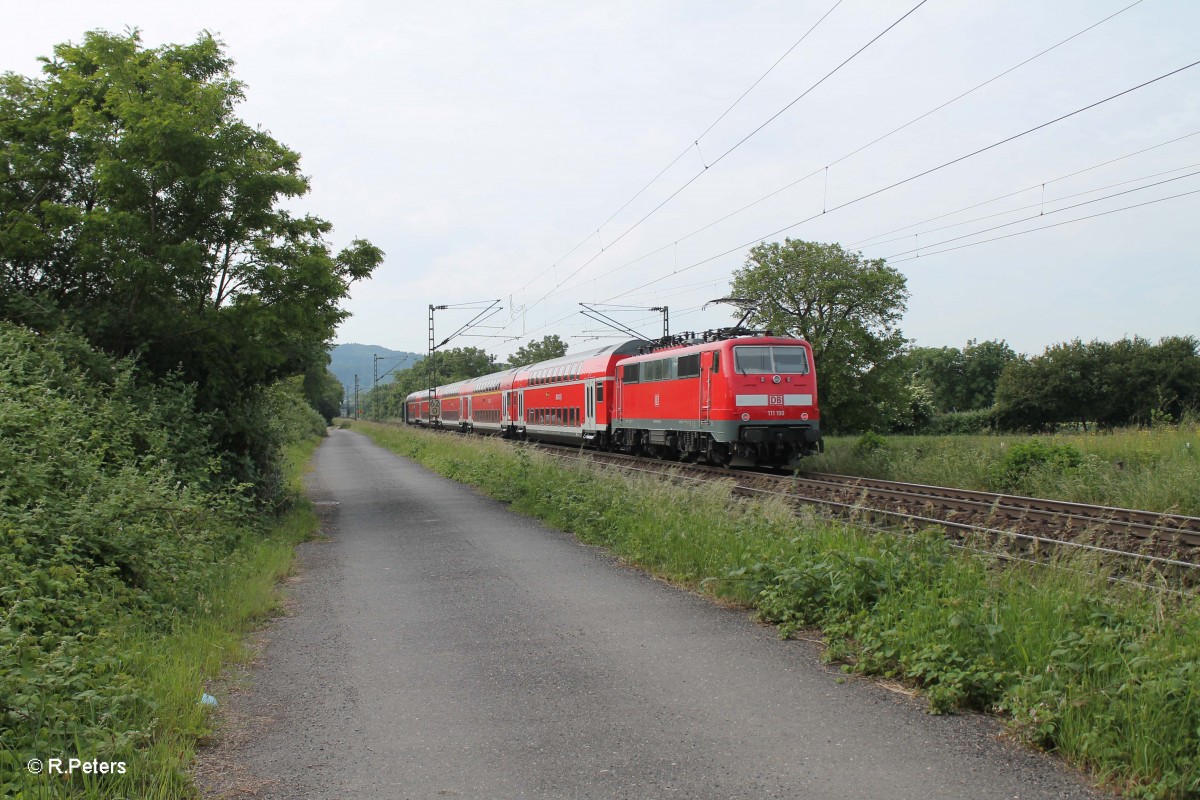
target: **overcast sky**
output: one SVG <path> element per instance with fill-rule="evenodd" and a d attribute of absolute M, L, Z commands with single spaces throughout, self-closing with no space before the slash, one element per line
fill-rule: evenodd
<path fill-rule="evenodd" d="M 730 324 L 728 307 L 699 307 L 725 294 L 751 243 L 792 238 L 838 243 L 902 270 L 912 295 L 902 330 L 920 346 L 962 345 L 969 339 L 1004 339 L 1024 353 L 1061 340 L 1200 334 L 1200 193 L 1200 177 L 1200 134 L 1200 113 L 1200 65 L 866 199 L 869 194 L 1200 60 L 1200 1 L 1133 0 L 929 0 L 854 57 L 920 0 L 786 0 L 782 2 L 244 2 L 54 2 L 23 5 L 0 29 L 0 70 L 33 74 L 56 42 L 78 41 L 86 30 L 139 28 L 147 46 L 192 41 L 202 29 L 219 34 L 248 90 L 240 114 L 301 153 L 314 190 L 299 206 L 333 222 L 336 247 L 363 236 L 388 253 L 373 279 L 355 286 L 338 340 L 425 351 L 427 306 L 501 299 L 494 339 L 463 338 L 452 344 L 482 346 L 501 359 L 525 342 L 554 332 L 581 349 L 601 327 L 578 315 L 580 301 L 670 308 L 673 332 Z M 858 153 L 858 149 L 1077 33 L 1075 38 Z M 659 332 L 659 314 L 631 309 L 613 315 L 649 335 Z M 446 310 L 436 317 L 439 339 L 469 319 L 470 311 Z M 853 60 L 796 100 L 850 56 Z M 682 154 L 648 189 L 636 193 Z"/>

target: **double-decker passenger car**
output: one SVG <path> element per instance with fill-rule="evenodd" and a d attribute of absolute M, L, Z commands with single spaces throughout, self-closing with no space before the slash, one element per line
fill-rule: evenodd
<path fill-rule="evenodd" d="M 501 434 L 513 438 L 530 438 L 571 443 L 607 444 L 612 410 L 612 386 L 617 362 L 651 345 L 647 342 L 635 340 L 499 372 L 411 394 L 405 400 L 405 422 Z"/>
<path fill-rule="evenodd" d="M 630 341 L 413 393 L 405 401 L 405 422 L 495 433 L 510 437 L 583 444 L 674 459 L 701 460 L 722 465 L 785 466 L 822 449 L 815 373 L 810 346 L 804 340 L 769 336 L 721 337 L 717 335 L 660 348 L 646 341 Z"/>

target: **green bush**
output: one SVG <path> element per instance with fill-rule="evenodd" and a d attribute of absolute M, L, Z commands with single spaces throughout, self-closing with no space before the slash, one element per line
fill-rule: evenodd
<path fill-rule="evenodd" d="M 889 449 L 886 437 L 872 431 L 867 431 L 858 438 L 854 444 L 854 450 L 857 455 L 868 455 Z"/>
<path fill-rule="evenodd" d="M 0 322 L 0 522 L 0 794 L 17 791 L 4 775 L 19 775 L 20 756 L 66 752 L 108 760 L 129 760 L 155 736 L 155 709 L 145 688 L 149 677 L 131 668 L 141 655 L 127 651 L 131 635 L 168 636 L 196 614 L 205 613 L 205 599 L 237 558 L 238 546 L 255 530 L 253 509 L 242 488 L 223 484 L 205 420 L 192 413 L 190 389 L 173 382 L 152 388 L 141 384 L 131 361 L 112 362 L 69 335 L 46 336 Z"/>
<path fill-rule="evenodd" d="M 1063 475 L 1079 467 L 1083 461 L 1082 453 L 1074 445 L 1049 443 L 1037 439 L 1015 443 L 1009 446 L 1001 459 L 991 466 L 990 479 L 995 491 L 1014 491 L 1019 489 L 1031 475 L 1037 473 Z"/>

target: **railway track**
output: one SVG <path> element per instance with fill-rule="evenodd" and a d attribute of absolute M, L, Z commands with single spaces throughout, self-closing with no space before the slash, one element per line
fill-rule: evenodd
<path fill-rule="evenodd" d="M 1189 548 L 1200 547 L 1200 517 L 1196 517 L 961 489 L 818 473 L 800 475 L 797 480 L 817 491 L 829 491 L 843 496 L 857 494 L 874 499 L 884 499 L 911 505 L 925 505 L 1006 523 L 1036 522 L 1053 524 L 1066 533 L 1080 533 L 1101 528 L 1106 532 L 1126 535 L 1141 540 L 1172 539 Z"/>
<path fill-rule="evenodd" d="M 1022 557 L 1065 549 L 1090 551 L 1105 556 L 1141 561 L 1179 573 L 1200 569 L 1200 518 L 959 489 L 826 474 L 802 474 L 794 476 L 733 470 L 541 444 L 535 447 L 567 460 L 605 464 L 624 471 L 691 481 L 721 480 L 732 483 L 731 494 L 747 497 L 776 497 L 798 506 L 815 507 L 831 515 L 861 521 L 913 527 L 941 526 L 958 539 L 986 545 L 993 551 L 999 548 Z"/>
<path fill-rule="evenodd" d="M 780 499 L 798 507 L 816 508 L 830 515 L 878 525 L 917 527 L 939 526 L 974 549 L 1006 550 L 1010 556 L 1040 558 L 1049 552 L 1067 549 L 1090 551 L 1102 556 L 1139 561 L 1184 577 L 1190 585 L 1200 578 L 1200 517 L 1188 516 L 961 489 L 821 473 L 784 475 L 774 472 L 736 470 L 543 443 L 526 445 L 565 460 L 606 465 L 623 471 L 685 481 L 723 481 L 732 484 L 729 491 L 736 496 Z"/>

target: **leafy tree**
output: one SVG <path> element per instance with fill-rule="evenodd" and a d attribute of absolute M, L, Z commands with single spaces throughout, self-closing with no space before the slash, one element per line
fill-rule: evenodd
<path fill-rule="evenodd" d="M 962 354 L 962 373 L 958 392 L 955 397 L 957 410 L 979 410 L 990 408 L 994 403 L 996 386 L 1003 371 L 1007 364 L 1016 359 L 1017 355 L 1005 341 L 985 341 L 969 340 Z"/>
<path fill-rule="evenodd" d="M 868 260 L 837 245 L 787 239 L 782 243 L 760 244 L 751 249 L 744 267 L 734 273 L 732 294 L 752 300 L 756 309 L 748 321 L 755 326 L 803 336 L 813 347 L 821 390 L 822 416 L 830 428 L 842 431 L 892 427 L 893 421 L 886 409 L 906 406 L 912 399 L 901 356 L 905 342 L 898 325 L 909 297 L 904 276 L 880 259 Z"/>
<path fill-rule="evenodd" d="M 954 347 L 914 347 L 905 356 L 906 367 L 916 380 L 928 388 L 935 406 L 940 412 L 950 412 L 958 410 L 958 396 L 957 387 L 962 377 L 962 351 Z"/>
<path fill-rule="evenodd" d="M 541 342 L 531 342 L 527 345 L 520 347 L 509 359 L 509 365 L 514 366 L 522 366 L 556 358 L 566 355 L 567 351 L 567 346 L 558 335 L 550 335 L 542 338 Z"/>
<path fill-rule="evenodd" d="M 344 387 L 334 374 L 324 365 L 318 367 L 313 365 L 304 373 L 302 386 L 304 397 L 308 402 L 324 419 L 327 424 L 332 424 L 333 418 L 339 414 L 344 393 Z"/>
<path fill-rule="evenodd" d="M 497 371 L 503 367 L 495 363 L 487 352 L 479 348 L 467 347 L 450 349 L 434 353 L 431 361 L 425 358 L 410 368 L 396 373 L 393 381 L 386 385 L 377 387 L 368 393 L 364 408 L 376 416 L 397 417 L 401 415 L 404 402 L 409 394 L 430 388 L 430 375 L 435 375 L 436 384 L 441 385 L 484 375 Z M 431 371 L 430 362 L 436 368 Z"/>
<path fill-rule="evenodd" d="M 917 380 L 929 388 L 936 406 L 943 413 L 986 409 L 993 406 L 996 386 L 1004 367 L 1017 356 L 1005 341 L 985 341 L 969 340 L 963 351 L 953 347 L 918 347 L 911 349 L 905 357 L 909 369 Z"/>
<path fill-rule="evenodd" d="M 82 44 L 57 45 L 38 79 L 7 73 L 0 80 L 0 316 L 44 331 L 68 323 L 100 347 L 119 356 L 135 355 L 150 377 L 175 373 L 198 386 L 197 408 L 223 412 L 215 416 L 218 443 L 245 480 L 270 467 L 273 444 L 262 439 L 263 387 L 323 364 L 325 345 L 346 313 L 338 305 L 353 281 L 367 277 L 382 260 L 382 251 L 361 239 L 335 255 L 326 240 L 331 224 L 316 217 L 294 215 L 279 205 L 309 192 L 309 180 L 300 172 L 299 155 L 234 115 L 244 92 L 219 41 L 205 32 L 193 44 L 144 48 L 137 32 L 117 35 L 97 31 L 86 34 Z"/>
<path fill-rule="evenodd" d="M 1003 371 L 996 390 L 997 413 L 1002 424 L 1011 428 L 1038 430 L 1062 424 L 1098 425 L 1108 427 L 1129 424 L 1151 424 L 1161 420 L 1177 419 L 1186 411 L 1200 406 L 1200 343 L 1194 337 L 1168 337 L 1155 344 L 1135 336 L 1114 343 L 1073 341 L 1049 346 L 1040 356 L 1012 361 Z"/>

